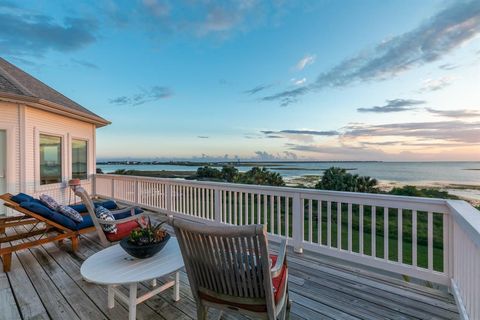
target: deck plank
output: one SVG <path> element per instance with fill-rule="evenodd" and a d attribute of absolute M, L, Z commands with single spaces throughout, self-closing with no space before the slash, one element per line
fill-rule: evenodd
<path fill-rule="evenodd" d="M 15 252 L 20 262 L 37 293 L 49 316 L 53 319 L 80 319 L 57 288 L 54 283 L 46 273 L 30 251 L 31 250 L 26 249 Z M 15 232 L 11 227 L 6 230 L 7 235 L 11 235 Z"/>
<path fill-rule="evenodd" d="M 10 285 L 9 281 L 5 273 L 1 273 L 0 276 L 0 319 L 17 320 L 21 319 L 20 313 L 17 307 Z"/>

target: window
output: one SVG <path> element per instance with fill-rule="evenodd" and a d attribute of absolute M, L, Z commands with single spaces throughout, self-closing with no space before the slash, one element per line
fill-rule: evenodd
<path fill-rule="evenodd" d="M 60 137 L 45 135 L 40 133 L 40 184 L 43 185 L 47 184 L 58 183 L 62 181 L 62 142 Z"/>
<path fill-rule="evenodd" d="M 87 179 L 87 141 L 81 140 L 72 140 L 72 178 L 82 179 Z"/>

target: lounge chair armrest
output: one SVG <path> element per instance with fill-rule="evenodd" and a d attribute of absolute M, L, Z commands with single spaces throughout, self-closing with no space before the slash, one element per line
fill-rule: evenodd
<path fill-rule="evenodd" d="M 287 242 L 286 239 L 283 239 L 280 244 L 279 246 L 279 250 L 277 259 L 275 264 L 271 269 L 271 274 L 273 278 L 278 276 L 280 273 L 285 262 L 286 256 L 286 246 Z"/>
<path fill-rule="evenodd" d="M 122 219 L 114 220 L 106 220 L 97 218 L 98 222 L 101 224 L 110 225 L 114 225 L 119 224 L 130 221 L 137 220 L 142 217 L 143 217 L 145 213 L 141 213 L 136 215 L 127 217 Z"/>

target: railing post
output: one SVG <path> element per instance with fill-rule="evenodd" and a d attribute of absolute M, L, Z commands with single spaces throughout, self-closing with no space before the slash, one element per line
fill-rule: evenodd
<path fill-rule="evenodd" d="M 172 186 L 171 184 L 167 184 L 165 185 L 166 193 L 166 209 L 169 214 L 173 213 L 172 212 Z"/>
<path fill-rule="evenodd" d="M 115 178 L 112 178 L 111 183 L 111 198 L 114 199 L 115 199 L 115 189 L 114 191 L 115 187 L 114 189 L 115 183 Z"/>
<path fill-rule="evenodd" d="M 139 181 L 137 180 L 135 180 L 134 189 L 134 203 L 137 204 L 139 203 Z"/>
<path fill-rule="evenodd" d="M 303 253 L 304 226 L 304 212 L 303 207 L 301 201 L 300 193 L 295 193 L 293 197 L 292 219 L 293 221 L 293 238 L 294 252 L 299 253 Z"/>
<path fill-rule="evenodd" d="M 92 196 L 95 197 L 97 196 L 96 179 L 96 174 L 94 174 L 93 173 L 91 182 L 92 184 L 91 188 L 92 192 Z"/>
<path fill-rule="evenodd" d="M 219 223 L 223 222 L 222 221 L 221 216 L 222 212 L 221 207 L 221 194 L 220 189 L 215 189 L 214 194 L 215 199 L 214 200 L 214 220 Z"/>

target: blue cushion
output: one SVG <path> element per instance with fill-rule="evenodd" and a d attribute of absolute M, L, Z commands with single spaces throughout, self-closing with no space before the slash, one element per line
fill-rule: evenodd
<path fill-rule="evenodd" d="M 34 199 L 33 201 L 28 201 L 20 203 L 20 206 L 24 208 L 40 215 L 43 217 L 55 222 L 63 226 L 72 230 L 78 230 L 89 227 L 94 226 L 90 216 L 84 216 L 82 223 L 77 223 L 73 220 L 65 216 L 58 212 L 52 210 L 41 204 L 38 200 Z"/>
<path fill-rule="evenodd" d="M 90 215 L 86 216 L 83 216 L 83 221 L 80 223 L 76 224 L 76 230 L 84 229 L 85 228 L 92 227 L 94 225 L 92 219 Z"/>
<path fill-rule="evenodd" d="M 118 208 L 118 207 L 115 201 L 111 200 L 107 200 L 103 202 L 96 202 L 94 203 L 95 207 L 101 206 L 109 210 L 113 210 Z M 87 212 L 87 210 L 84 204 L 80 204 L 76 205 L 70 205 L 70 207 L 74 209 L 78 212 L 83 213 L 83 212 Z"/>
<path fill-rule="evenodd" d="M 22 202 L 21 201 L 20 206 L 28 210 L 38 214 L 48 219 L 50 219 L 53 214 L 55 214 L 55 212 L 42 204 L 38 202 L 32 201 L 25 201 L 27 202 Z"/>
<path fill-rule="evenodd" d="M 11 197 L 11 200 L 15 202 L 20 204 L 20 203 L 34 200 L 35 199 L 31 196 L 24 193 L 20 193 L 16 195 Z"/>
<path fill-rule="evenodd" d="M 114 216 L 115 218 L 115 220 L 117 220 L 129 217 L 131 216 L 130 208 L 124 208 L 126 209 L 118 212 L 115 212 Z M 137 207 L 135 207 L 135 215 L 137 215 L 143 212 L 143 210 Z"/>

